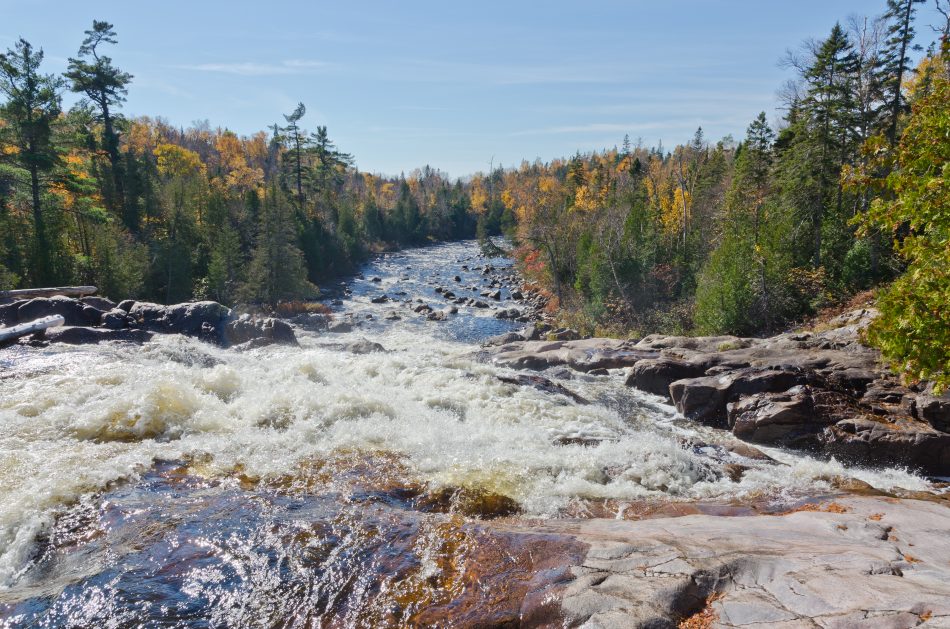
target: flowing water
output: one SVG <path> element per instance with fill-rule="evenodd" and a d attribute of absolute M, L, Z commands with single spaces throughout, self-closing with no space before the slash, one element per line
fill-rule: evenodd
<path fill-rule="evenodd" d="M 703 508 L 770 509 L 833 492 L 835 479 L 856 478 L 883 490 L 928 490 L 928 481 L 900 470 L 863 470 L 769 448 L 779 465 L 730 452 L 731 436 L 686 422 L 660 399 L 624 387 L 622 375 L 547 374 L 594 403 L 584 406 L 567 397 L 500 381 L 514 372 L 486 361 L 478 342 L 517 325 L 493 317 L 494 310 L 462 307 L 445 321 L 428 321 L 402 302 L 371 303 L 379 294 L 446 307 L 437 285 L 476 298 L 488 280 L 476 267 L 507 262 L 480 258 L 476 244 L 468 241 L 382 255 L 340 288 L 338 307 L 361 324 L 341 335 L 298 330 L 300 347 L 272 346 L 238 353 L 179 336 L 157 336 L 148 344 L 5 349 L 0 354 L 0 623 L 12 626 L 385 626 L 407 624 L 497 625 L 520 617 L 517 602 L 563 580 L 563 563 L 581 551 L 567 540 L 530 532 L 533 518 L 634 516 L 669 505 L 700 504 Z M 364 338 L 382 345 L 384 352 L 354 354 L 345 345 Z M 738 479 L 728 471 L 738 465 L 748 468 Z M 496 516 L 507 526 L 490 526 Z"/>

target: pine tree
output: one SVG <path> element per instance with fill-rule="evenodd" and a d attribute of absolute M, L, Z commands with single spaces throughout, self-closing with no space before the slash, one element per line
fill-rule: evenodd
<path fill-rule="evenodd" d="M 111 23 L 94 19 L 92 29 L 85 31 L 86 36 L 79 49 L 77 58 L 70 58 L 68 69 L 64 76 L 71 81 L 71 91 L 85 94 L 96 107 L 103 126 L 103 144 L 110 163 L 114 195 L 106 194 L 107 204 L 114 210 L 124 210 L 125 199 L 123 174 L 119 150 L 119 137 L 115 128 L 116 118 L 115 109 L 124 101 L 132 75 L 121 71 L 113 65 L 110 57 L 103 55 L 99 49 L 101 44 L 117 44 L 116 34 Z M 107 200 L 114 196 L 111 202 Z"/>
<path fill-rule="evenodd" d="M 295 246 L 296 236 L 292 215 L 277 185 L 272 185 L 267 191 L 261 211 L 261 219 L 256 243 L 248 269 L 248 277 L 240 293 L 243 300 L 274 305 L 283 300 L 314 297 L 318 291 L 307 279 L 307 272 L 302 252 Z"/>
<path fill-rule="evenodd" d="M 29 42 L 21 38 L 12 49 L 0 55 L 0 91 L 6 95 L 7 101 L 2 107 L 2 113 L 9 126 L 3 129 L 4 141 L 17 148 L 15 162 L 28 174 L 33 223 L 32 258 L 28 274 L 37 285 L 52 283 L 57 277 L 53 266 L 56 253 L 51 249 L 57 235 L 48 233 L 43 198 L 47 178 L 61 160 L 59 152 L 53 141 L 53 126 L 60 113 L 60 92 L 64 82 L 55 76 L 40 73 L 43 56 L 43 50 L 35 51 Z"/>
<path fill-rule="evenodd" d="M 909 61 L 909 52 L 921 49 L 913 45 L 915 31 L 913 24 L 917 4 L 922 4 L 926 0 L 888 0 L 884 18 L 888 24 L 886 46 L 882 62 L 882 70 L 885 76 L 885 84 L 888 95 L 888 119 L 887 137 L 892 145 L 896 144 L 898 137 L 898 126 L 900 117 L 906 110 L 906 102 L 902 94 L 904 78 L 910 72 Z"/>

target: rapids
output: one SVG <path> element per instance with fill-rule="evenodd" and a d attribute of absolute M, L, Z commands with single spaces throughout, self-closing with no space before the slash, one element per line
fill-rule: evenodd
<path fill-rule="evenodd" d="M 366 264 L 361 274 L 330 290 L 361 325 L 345 335 L 297 330 L 300 347 L 271 346 L 239 353 L 180 336 L 158 336 L 148 344 L 0 349 L 0 623 L 84 626 L 109 618 L 119 627 L 163 618 L 173 625 L 234 625 L 261 618 L 350 618 L 350 623 L 391 624 L 435 610 L 461 615 L 478 601 L 465 600 L 446 557 L 459 556 L 494 565 L 475 540 L 491 535 L 464 508 L 464 499 L 506 505 L 512 519 L 597 516 L 628 517 L 646 502 L 781 506 L 834 492 L 834 479 L 855 478 L 882 490 L 927 491 L 931 483 L 906 471 L 861 469 L 769 448 L 778 465 L 731 453 L 732 436 L 686 422 L 661 399 L 624 387 L 622 375 L 546 374 L 594 403 L 584 406 L 565 397 L 499 381 L 514 372 L 483 361 L 478 342 L 518 326 L 493 317 L 493 310 L 462 307 L 445 321 L 428 321 L 401 302 L 371 303 L 380 294 L 445 307 L 436 286 L 476 298 L 486 281 L 477 266 L 510 262 L 480 258 L 476 243 L 466 241 L 383 255 Z M 522 586 L 539 566 L 531 563 L 522 538 L 501 541 L 523 573 Z M 386 351 L 355 355 L 344 345 L 364 338 L 382 345 Z M 730 479 L 727 465 L 748 467 L 737 483 Z M 499 307 L 518 306 L 504 298 Z"/>

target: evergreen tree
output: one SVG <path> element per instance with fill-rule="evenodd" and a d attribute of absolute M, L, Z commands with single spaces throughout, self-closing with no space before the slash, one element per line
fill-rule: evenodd
<path fill-rule="evenodd" d="M 84 94 L 96 107 L 103 126 L 103 144 L 110 163 L 112 188 L 105 196 L 110 209 L 124 211 L 125 196 L 123 175 L 119 149 L 119 136 L 116 130 L 116 118 L 115 109 L 126 99 L 127 87 L 133 76 L 113 66 L 111 58 L 101 53 L 100 44 L 117 44 L 116 34 L 111 23 L 94 19 L 92 29 L 85 31 L 86 36 L 79 49 L 77 58 L 70 58 L 66 78 L 70 80 L 72 91 Z M 126 224 L 131 228 L 130 222 L 127 218 Z"/>
<path fill-rule="evenodd" d="M 927 0 L 887 0 L 887 10 L 883 16 L 888 24 L 886 46 L 882 61 L 882 70 L 885 77 L 885 86 L 888 93 L 888 121 L 887 136 L 892 146 L 897 143 L 899 118 L 906 110 L 906 103 L 902 93 L 904 80 L 910 71 L 909 62 L 909 52 L 917 48 L 913 44 L 915 33 L 913 22 L 917 4 L 922 4 Z"/>
<path fill-rule="evenodd" d="M 9 126 L 3 128 L 4 142 L 16 147 L 15 163 L 28 175 L 33 224 L 31 264 L 28 269 L 31 280 L 38 285 L 53 283 L 57 277 L 56 271 L 53 267 L 57 252 L 51 250 L 58 235 L 48 233 L 46 212 L 53 208 L 43 208 L 43 197 L 47 178 L 61 161 L 59 152 L 53 141 L 53 126 L 60 113 L 60 92 L 64 82 L 53 75 L 39 73 L 43 58 L 43 50 L 35 51 L 29 42 L 21 38 L 12 49 L 0 55 L 0 90 L 8 100 L 2 107 L 2 113 Z"/>
<path fill-rule="evenodd" d="M 240 295 L 243 300 L 274 305 L 283 300 L 313 297 L 319 292 L 308 280 L 303 255 L 295 245 L 296 237 L 292 215 L 279 189 L 272 184 L 264 198 L 256 244 L 248 268 L 247 281 L 242 288 Z"/>

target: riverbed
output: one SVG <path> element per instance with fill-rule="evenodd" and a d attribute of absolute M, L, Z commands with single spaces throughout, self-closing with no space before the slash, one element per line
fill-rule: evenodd
<path fill-rule="evenodd" d="M 0 620 L 7 625 L 109 626 L 217 626 L 272 625 L 375 626 L 434 623 L 447 617 L 489 625 L 516 612 L 507 601 L 538 597 L 571 578 L 562 567 L 584 549 L 531 523 L 578 518 L 633 519 L 676 512 L 737 515 L 776 512 L 834 494 L 852 478 L 882 491 L 927 492 L 933 487 L 924 477 L 899 469 L 864 469 L 773 448 L 755 457 L 729 434 L 687 422 L 660 398 L 626 387 L 620 369 L 599 376 L 558 370 L 543 374 L 584 400 L 501 380 L 518 374 L 487 359 L 479 343 L 522 325 L 494 314 L 518 306 L 508 285 L 487 308 L 462 305 L 440 322 L 413 311 L 420 303 L 445 310 L 444 291 L 480 299 L 490 280 L 486 264 L 504 273 L 511 260 L 482 257 L 475 242 L 462 242 L 380 255 L 340 285 L 328 286 L 337 319 L 351 318 L 355 329 L 341 334 L 298 328 L 299 347 L 275 345 L 239 352 L 178 335 L 159 335 L 144 345 L 16 347 L 0 351 Z M 354 341 L 378 343 L 378 351 L 355 353 Z"/>

